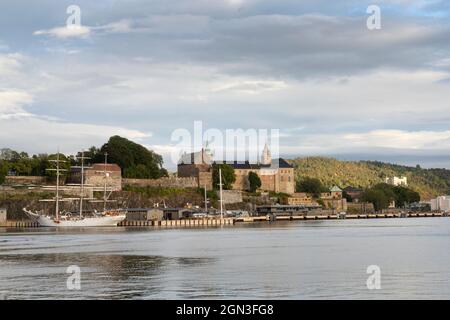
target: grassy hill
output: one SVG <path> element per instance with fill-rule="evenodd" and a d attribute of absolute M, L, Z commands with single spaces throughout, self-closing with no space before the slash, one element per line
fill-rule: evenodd
<path fill-rule="evenodd" d="M 296 180 L 301 180 L 302 177 L 312 177 L 320 179 L 327 186 L 337 185 L 341 187 L 351 186 L 365 188 L 369 187 L 378 183 L 383 182 L 385 177 L 396 176 L 407 176 L 409 187 L 420 193 L 422 199 L 429 199 L 438 195 L 446 194 L 450 194 L 450 170 L 442 169 L 425 169 L 372 161 L 340 161 L 332 158 L 320 157 L 307 157 L 305 158 L 298 158 L 288 161 L 295 166 L 295 172 Z"/>

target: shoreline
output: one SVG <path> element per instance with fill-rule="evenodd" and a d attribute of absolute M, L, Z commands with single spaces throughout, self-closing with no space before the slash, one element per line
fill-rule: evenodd
<path fill-rule="evenodd" d="M 151 220 L 131 221 L 126 220 L 119 223 L 117 227 L 143 227 L 166 228 L 186 228 L 205 227 L 232 226 L 236 224 L 258 223 L 284 221 L 330 220 L 363 219 L 394 219 L 443 217 L 449 217 L 447 213 L 425 212 L 423 213 L 406 213 L 396 214 L 390 213 L 368 214 L 352 214 L 340 215 L 336 214 L 322 215 L 308 215 L 286 216 L 260 216 L 217 219 L 191 219 L 169 220 L 163 220 L 155 221 Z M 0 223 L 0 228 L 40 228 L 37 222 L 29 220 L 8 220 L 5 222 Z"/>

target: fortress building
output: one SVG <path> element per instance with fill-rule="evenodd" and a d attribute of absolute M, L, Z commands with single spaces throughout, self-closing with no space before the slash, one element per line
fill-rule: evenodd
<path fill-rule="evenodd" d="M 236 177 L 236 181 L 233 185 L 233 190 L 249 190 L 249 185 L 248 176 L 250 172 L 255 172 L 259 177 L 261 181 L 261 190 L 266 191 L 280 192 L 290 194 L 295 193 L 294 168 L 287 161 L 281 158 L 277 159 L 272 159 L 268 145 L 266 144 L 262 153 L 261 159 L 258 163 L 240 162 L 224 162 L 234 168 Z M 206 185 L 212 187 L 212 165 L 215 163 L 225 163 L 221 161 L 213 162 L 211 153 L 205 148 L 198 152 L 183 155 L 178 164 L 178 177 L 196 177 L 199 181 L 199 187 Z"/>

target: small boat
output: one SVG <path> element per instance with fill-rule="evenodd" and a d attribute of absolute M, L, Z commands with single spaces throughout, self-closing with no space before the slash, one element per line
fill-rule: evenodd
<path fill-rule="evenodd" d="M 54 199 L 49 201 L 55 201 L 55 215 L 53 216 L 39 213 L 23 208 L 23 210 L 32 220 L 37 222 L 41 227 L 96 227 L 117 226 L 121 221 L 125 220 L 126 216 L 125 212 L 118 210 L 106 210 L 107 196 L 107 184 L 106 180 L 108 176 L 108 172 L 106 170 L 107 158 L 107 154 L 105 154 L 105 162 L 104 177 L 105 181 L 104 186 L 104 208 L 102 213 L 95 212 L 89 216 L 85 215 L 83 211 L 84 183 L 84 159 L 85 159 L 83 151 L 81 157 L 81 189 L 79 214 L 62 214 L 59 209 L 59 202 L 62 200 L 59 195 L 59 183 L 61 171 L 65 171 L 64 169 L 60 169 L 59 163 L 64 162 L 60 159 L 58 151 L 56 160 L 49 160 L 56 163 L 56 169 L 48 169 L 56 172 L 56 195 Z"/>

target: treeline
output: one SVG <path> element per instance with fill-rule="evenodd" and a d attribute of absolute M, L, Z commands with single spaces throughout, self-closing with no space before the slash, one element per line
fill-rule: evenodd
<path fill-rule="evenodd" d="M 450 170 L 444 169 L 424 169 L 419 166 L 411 167 L 385 163 L 372 161 L 340 161 L 332 158 L 320 157 L 308 157 L 304 158 L 299 158 L 289 161 L 294 165 L 295 169 L 296 180 L 299 181 L 306 177 L 315 178 L 319 179 L 327 188 L 336 185 L 342 188 L 349 186 L 365 189 L 373 187 L 380 183 L 384 183 L 386 177 L 399 176 L 406 176 L 408 180 L 408 187 L 419 193 L 422 199 L 429 199 L 439 195 L 450 193 Z"/>
<path fill-rule="evenodd" d="M 385 183 L 380 183 L 368 189 L 363 193 L 362 198 L 363 201 L 373 203 L 375 210 L 379 211 L 388 208 L 393 201 L 395 202 L 395 207 L 400 208 L 406 207 L 410 204 L 421 201 L 420 195 L 418 192 L 402 186 L 395 186 L 389 185 Z"/>
<path fill-rule="evenodd" d="M 91 159 L 86 160 L 84 164 L 103 163 L 105 160 L 105 154 L 108 153 L 108 163 L 116 163 L 121 167 L 123 177 L 128 178 L 159 178 L 168 175 L 167 170 L 163 168 L 163 161 L 162 156 L 138 144 L 119 136 L 113 136 L 102 147 L 98 148 L 94 146 L 84 152 L 84 156 Z M 40 154 L 31 156 L 24 152 L 20 152 L 5 148 L 0 150 L 0 183 L 3 183 L 6 175 L 10 174 L 28 176 L 52 176 L 54 172 L 46 170 L 55 166 L 51 161 L 57 158 L 57 154 Z M 80 165 L 81 151 L 74 155 L 67 155 L 60 154 L 60 159 L 66 161 L 60 165 L 67 170 L 72 166 Z"/>

